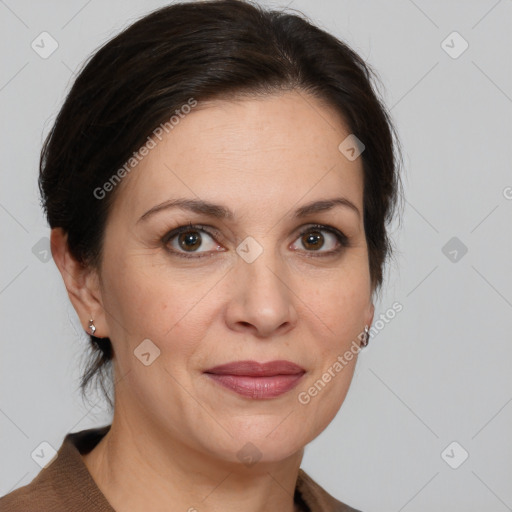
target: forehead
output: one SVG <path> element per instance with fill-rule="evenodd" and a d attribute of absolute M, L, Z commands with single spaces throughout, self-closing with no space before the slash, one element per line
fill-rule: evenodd
<path fill-rule="evenodd" d="M 285 201 L 293 205 L 303 197 L 305 203 L 318 197 L 333 196 L 338 192 L 350 198 L 358 207 L 362 207 L 362 158 L 350 162 L 337 147 L 350 133 L 337 112 L 304 93 L 287 92 L 282 94 L 234 101 L 218 100 L 199 104 L 180 120 L 161 140 L 155 139 L 156 145 L 125 178 L 118 203 L 120 207 L 129 205 L 130 212 L 143 214 L 143 209 L 174 197 L 186 197 L 206 199 L 215 202 L 237 204 L 236 208 L 267 209 L 270 205 L 275 209 Z"/>

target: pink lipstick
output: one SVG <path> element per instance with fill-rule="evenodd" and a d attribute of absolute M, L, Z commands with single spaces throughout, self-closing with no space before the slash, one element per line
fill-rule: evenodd
<path fill-rule="evenodd" d="M 306 371 L 292 362 L 281 360 L 264 363 L 259 363 L 255 361 L 240 361 L 217 366 L 204 372 L 219 384 L 243 396 L 255 399 L 265 399 L 274 398 L 287 392 L 296 386 Z"/>

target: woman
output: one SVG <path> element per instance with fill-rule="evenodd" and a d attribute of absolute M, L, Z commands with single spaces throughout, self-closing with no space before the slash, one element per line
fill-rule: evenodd
<path fill-rule="evenodd" d="M 51 231 L 52 252 L 73 305 L 90 338 L 94 356 L 81 384 L 84 390 L 96 377 L 108 392 L 110 371 L 113 385 L 113 424 L 67 435 L 57 454 L 31 483 L 0 499 L 1 510 L 190 511 L 354 511 L 321 488 L 300 468 L 305 446 L 322 432 L 334 418 L 346 397 L 361 346 L 367 345 L 374 312 L 373 297 L 382 284 L 383 267 L 392 247 L 385 228 L 397 202 L 400 183 L 393 126 L 371 85 L 371 70 L 349 47 L 297 15 L 266 11 L 245 1 L 223 0 L 169 5 L 141 19 L 101 48 L 79 74 L 43 147 L 39 185 Z"/>

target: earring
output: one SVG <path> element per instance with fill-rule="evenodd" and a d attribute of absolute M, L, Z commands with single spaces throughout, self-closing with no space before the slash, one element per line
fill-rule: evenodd
<path fill-rule="evenodd" d="M 96 329 L 95 325 L 94 324 L 93 319 L 90 319 L 88 327 L 89 334 L 93 336 L 94 336 Z"/>
<path fill-rule="evenodd" d="M 368 325 L 365 325 L 365 327 L 364 331 L 365 335 L 363 339 L 361 341 L 361 345 L 362 347 L 366 347 L 368 344 L 370 336 L 369 328 Z"/>

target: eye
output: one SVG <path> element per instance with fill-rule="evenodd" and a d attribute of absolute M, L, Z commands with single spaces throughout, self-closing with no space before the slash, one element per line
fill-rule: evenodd
<path fill-rule="evenodd" d="M 311 225 L 302 231 L 298 239 L 297 239 L 302 246 L 308 252 L 317 252 L 322 256 L 330 255 L 338 253 L 344 248 L 349 246 L 349 240 L 342 232 L 333 227 L 320 225 Z"/>
<path fill-rule="evenodd" d="M 181 226 L 168 233 L 162 240 L 167 250 L 172 253 L 184 257 L 202 257 L 208 252 L 224 250 L 222 246 L 215 241 L 214 234 L 210 234 L 203 226 L 195 226 L 191 225 Z M 195 256 L 198 252 L 202 256 Z"/>
<path fill-rule="evenodd" d="M 169 232 L 163 237 L 162 242 L 166 250 L 173 255 L 188 258 L 197 258 L 211 256 L 216 252 L 226 251 L 215 239 L 222 238 L 221 234 L 215 230 L 202 225 L 190 225 L 181 226 Z M 327 256 L 337 254 L 350 245 L 348 237 L 334 227 L 321 225 L 310 225 L 303 230 L 297 239 L 309 256 Z M 294 247 L 296 241 L 292 246 L 293 250 L 302 250 Z"/>

